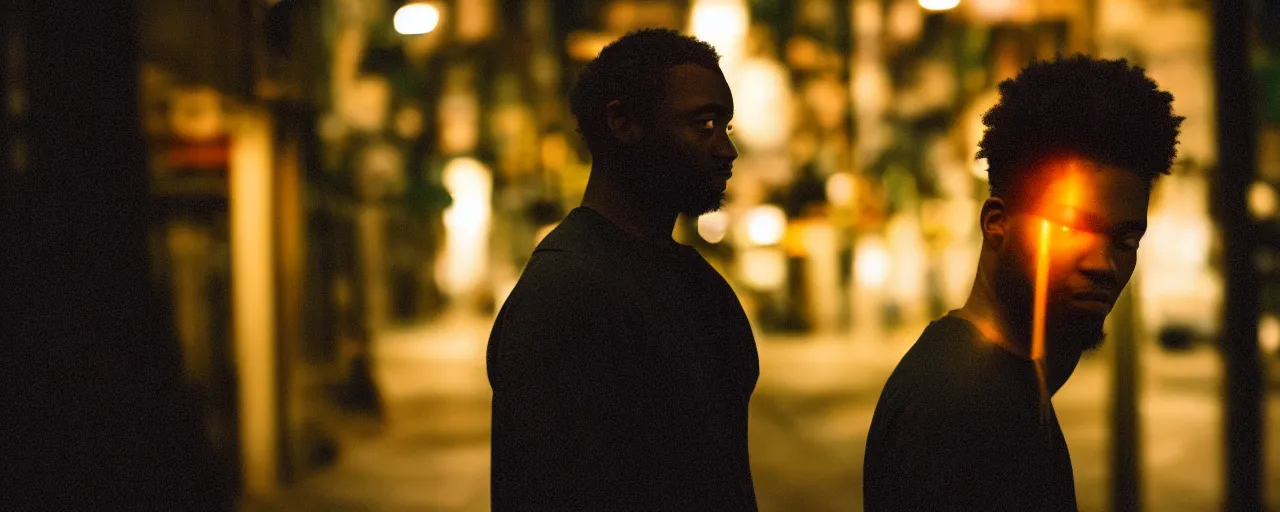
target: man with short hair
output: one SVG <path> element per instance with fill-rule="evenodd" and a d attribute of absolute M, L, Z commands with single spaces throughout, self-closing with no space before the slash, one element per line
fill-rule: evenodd
<path fill-rule="evenodd" d="M 539 244 L 495 321 L 487 352 L 488 373 L 493 392 L 491 501 L 493 510 L 756 510 L 747 450 L 748 403 L 760 371 L 752 330 L 739 302 L 725 280 L 692 248 L 673 241 L 672 232 L 679 213 L 695 216 L 721 208 L 736 151 L 726 132 L 733 112 L 733 99 L 712 46 L 669 30 L 641 30 L 611 43 L 585 68 L 571 95 L 571 109 L 594 160 L 581 207 L 575 209 Z"/>
<path fill-rule="evenodd" d="M 983 240 L 974 287 L 965 305 L 930 324 L 890 376 L 877 404 L 867 442 L 864 466 L 864 502 L 866 511 L 943 510 L 1076 510 L 1075 489 L 1068 449 L 1049 397 L 1067 381 L 1083 353 L 1102 344 L 1104 320 L 1135 269 L 1138 246 L 1145 230 L 1152 181 L 1170 171 L 1182 117 L 1172 115 L 1172 96 L 1126 61 L 1077 56 L 1032 63 L 1015 78 L 1000 83 L 1001 101 L 982 118 L 987 128 L 978 155 L 988 160 L 991 197 L 984 203 L 979 217 Z"/>

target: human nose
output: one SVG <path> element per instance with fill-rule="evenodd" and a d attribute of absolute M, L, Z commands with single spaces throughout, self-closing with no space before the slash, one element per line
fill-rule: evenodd
<path fill-rule="evenodd" d="M 731 162 L 736 159 L 739 155 L 733 142 L 726 131 L 720 131 L 713 154 L 718 158 L 726 160 Z"/>
<path fill-rule="evenodd" d="M 1114 281 L 1118 274 L 1114 244 L 1110 243 L 1109 237 L 1094 234 L 1086 244 L 1084 255 L 1080 260 L 1079 269 L 1087 276 L 1098 281 Z"/>

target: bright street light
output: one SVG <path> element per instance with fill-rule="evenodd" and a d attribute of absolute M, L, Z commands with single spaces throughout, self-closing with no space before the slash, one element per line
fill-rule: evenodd
<path fill-rule="evenodd" d="M 930 11 L 944 11 L 957 7 L 961 0 L 918 0 L 919 5 L 923 8 Z"/>
<path fill-rule="evenodd" d="M 785 234 L 787 223 L 786 213 L 780 207 L 770 204 L 761 204 L 748 211 L 745 218 L 747 233 L 747 237 L 750 242 L 758 246 L 769 246 L 781 242 Z"/>
<path fill-rule="evenodd" d="M 440 19 L 439 10 L 433 5 L 426 3 L 417 2 L 406 4 L 397 10 L 393 18 L 393 24 L 396 31 L 401 34 L 408 35 L 425 34 L 431 32 L 438 26 Z"/>

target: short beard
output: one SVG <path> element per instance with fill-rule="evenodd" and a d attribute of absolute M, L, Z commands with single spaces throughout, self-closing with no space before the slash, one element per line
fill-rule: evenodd
<path fill-rule="evenodd" d="M 1106 338 L 1106 334 L 1104 330 L 1104 322 L 1090 318 L 1073 317 L 1069 316 L 1053 323 L 1051 330 L 1047 328 L 1047 332 L 1052 332 L 1055 344 L 1067 347 L 1078 347 L 1083 352 L 1095 351 L 1102 346 Z"/>
<path fill-rule="evenodd" d="M 716 188 L 711 178 L 687 174 L 694 171 L 694 165 L 671 156 L 672 151 L 657 144 L 643 144 L 625 151 L 621 160 L 622 164 L 615 171 L 614 179 L 627 190 L 643 199 L 661 205 L 667 209 L 695 218 L 722 208 L 725 200 L 725 190 Z"/>
<path fill-rule="evenodd" d="M 1014 332 L 1010 334 L 1016 339 L 1025 339 L 1030 353 L 1034 303 L 1034 286 L 1029 278 L 1022 275 L 1017 271 L 1019 262 L 1012 261 L 1017 255 L 1002 256 L 998 266 L 1004 270 L 998 272 L 994 284 L 995 291 L 1003 306 L 1005 318 Z M 1047 352 L 1069 351 L 1074 348 L 1083 352 L 1095 350 L 1102 346 L 1106 338 L 1103 319 L 1073 315 L 1051 307 L 1047 314 L 1045 330 Z"/>
<path fill-rule="evenodd" d="M 689 191 L 686 195 L 679 209 L 680 213 L 684 214 L 693 218 L 722 209 L 724 205 L 726 197 L 724 191 L 715 191 L 708 190 L 704 191 Z"/>

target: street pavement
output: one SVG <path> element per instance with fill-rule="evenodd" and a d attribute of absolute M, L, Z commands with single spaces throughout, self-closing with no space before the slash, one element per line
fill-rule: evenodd
<path fill-rule="evenodd" d="M 453 315 L 433 324 L 389 332 L 377 341 L 375 373 L 387 405 L 385 421 L 376 433 L 343 439 L 338 463 L 282 491 L 278 496 L 243 504 L 242 511 L 376 511 L 479 512 L 488 510 L 488 449 L 490 392 L 483 369 L 489 319 Z M 861 469 L 866 435 L 881 386 L 922 325 L 883 333 L 790 337 L 760 335 L 761 378 L 751 404 L 750 447 L 758 500 L 762 511 L 809 512 L 861 511 Z M 1141 353 L 1140 404 L 1143 509 L 1157 511 L 1205 511 L 1222 509 L 1221 361 L 1209 346 L 1170 354 L 1147 342 Z M 1109 476 L 1109 398 L 1111 366 L 1105 351 L 1087 355 L 1071 380 L 1053 399 L 1071 450 L 1081 511 L 1107 511 Z M 1266 449 L 1269 510 L 1280 508 L 1280 394 L 1269 392 Z"/>

